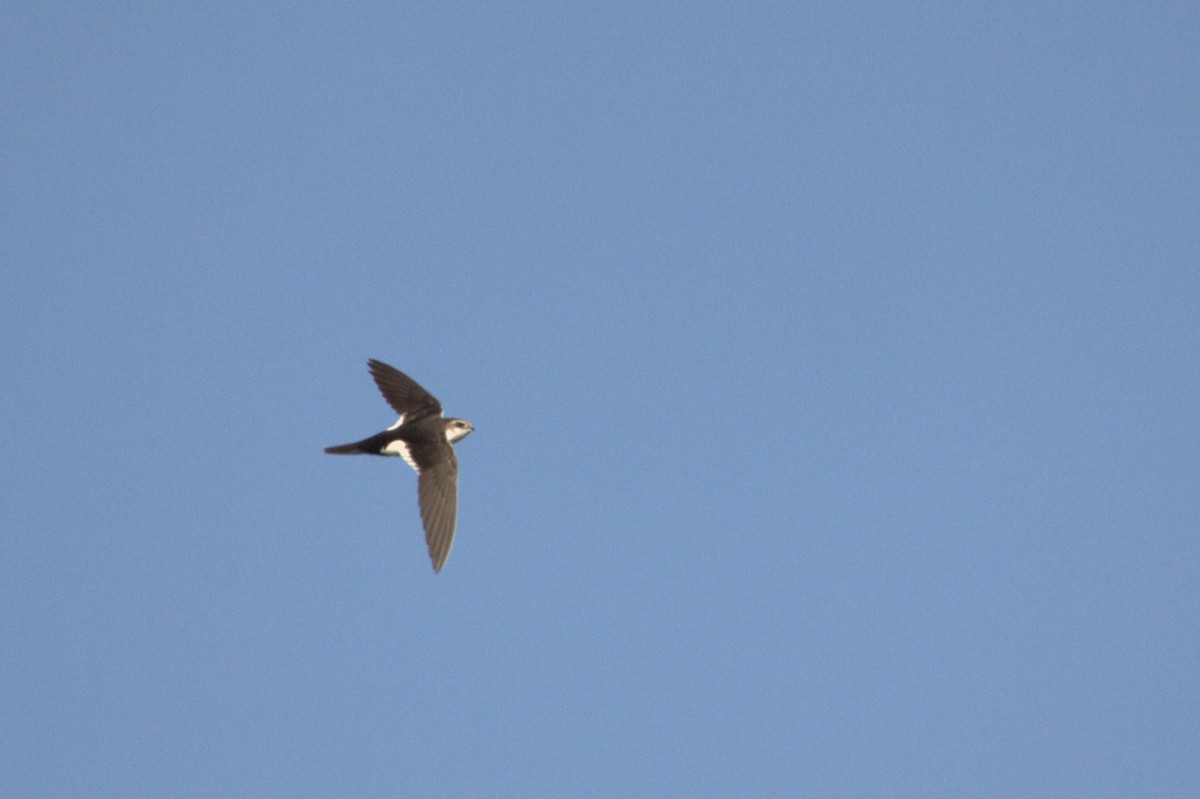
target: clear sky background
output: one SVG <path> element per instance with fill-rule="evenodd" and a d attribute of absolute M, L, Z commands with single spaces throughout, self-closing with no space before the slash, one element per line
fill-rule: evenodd
<path fill-rule="evenodd" d="M 0 779 L 8 796 L 1153 797 L 1200 796 L 1200 9 L 1191 3 L 807 4 L 791 3 L 219 4 L 15 3 L 3 19 L 1 408 Z M 459 536 L 445 570 L 432 573 L 420 529 L 413 472 L 399 459 L 326 457 L 321 448 L 372 434 L 395 421 L 365 370 L 370 356 L 404 369 L 477 429 L 460 444 Z"/>

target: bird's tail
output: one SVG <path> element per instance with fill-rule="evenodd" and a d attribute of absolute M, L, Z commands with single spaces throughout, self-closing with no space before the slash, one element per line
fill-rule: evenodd
<path fill-rule="evenodd" d="M 357 443 L 349 444 L 327 447 L 324 451 L 328 454 L 363 454 L 363 451 Z"/>

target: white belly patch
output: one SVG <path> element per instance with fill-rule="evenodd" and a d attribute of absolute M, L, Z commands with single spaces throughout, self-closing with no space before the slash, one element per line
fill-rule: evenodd
<path fill-rule="evenodd" d="M 396 440 L 389 443 L 380 451 L 387 455 L 402 457 L 413 469 L 419 471 L 417 465 L 413 459 L 408 444 L 401 440 Z"/>

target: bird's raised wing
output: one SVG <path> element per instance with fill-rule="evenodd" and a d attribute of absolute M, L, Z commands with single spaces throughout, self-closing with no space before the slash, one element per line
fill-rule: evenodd
<path fill-rule="evenodd" d="M 380 361 L 372 359 L 368 362 L 370 371 L 379 389 L 387 402 L 401 417 L 401 421 L 410 421 L 423 416 L 442 414 L 442 406 L 438 400 L 408 376 L 391 366 Z"/>

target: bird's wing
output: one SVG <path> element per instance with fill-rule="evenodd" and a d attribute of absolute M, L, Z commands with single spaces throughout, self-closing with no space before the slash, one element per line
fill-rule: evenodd
<path fill-rule="evenodd" d="M 418 478 L 418 490 L 420 510 L 430 556 L 435 573 L 439 572 L 449 556 L 453 544 L 456 522 L 457 488 L 457 462 L 453 451 L 447 445 L 447 457 L 434 465 L 421 471 Z"/>
<path fill-rule="evenodd" d="M 443 408 L 438 400 L 408 376 L 391 366 L 379 361 L 372 359 L 368 361 L 370 371 L 379 389 L 387 402 L 401 417 L 401 421 L 410 421 L 421 416 L 441 414 Z"/>

